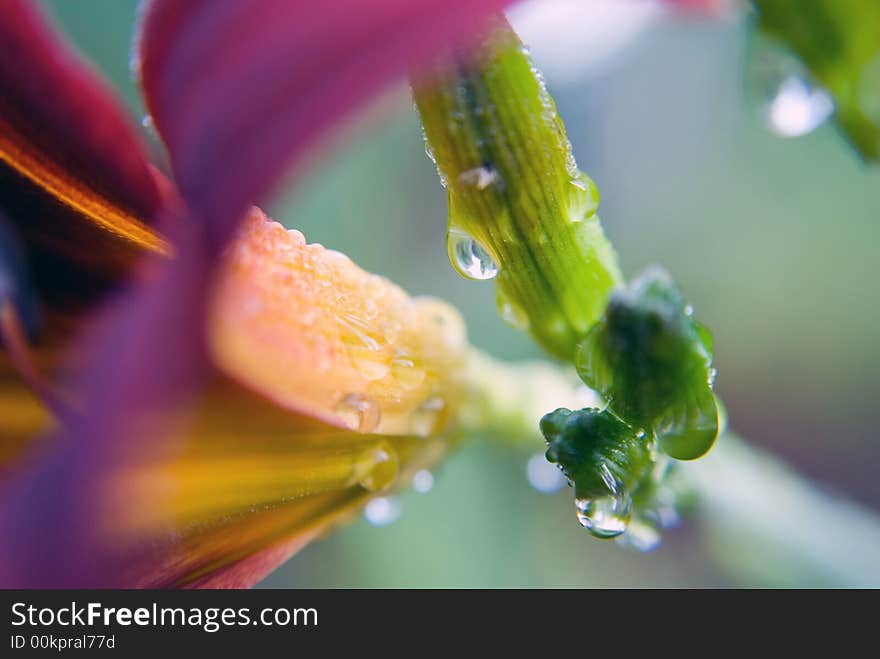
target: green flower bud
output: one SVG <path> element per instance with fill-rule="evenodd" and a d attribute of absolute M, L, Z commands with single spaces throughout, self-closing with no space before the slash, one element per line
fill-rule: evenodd
<path fill-rule="evenodd" d="M 647 271 L 625 288 L 615 291 L 609 302 L 605 316 L 588 334 L 578 349 L 576 367 L 582 380 L 606 398 L 614 412 L 635 426 L 654 434 L 661 449 L 673 458 L 685 460 L 700 457 L 713 445 L 719 429 L 718 413 L 712 387 L 715 372 L 712 367 L 711 339 L 707 331 L 693 320 L 691 311 L 678 288 L 664 270 L 655 268 Z"/>
<path fill-rule="evenodd" d="M 650 448 L 644 434 L 635 430 L 609 411 L 590 408 L 574 411 L 561 408 L 544 416 L 540 424 L 541 430 L 548 444 L 546 455 L 549 461 L 558 465 L 574 487 L 576 498 L 590 500 L 613 495 L 624 496 L 632 493 L 646 470 L 652 464 Z"/>

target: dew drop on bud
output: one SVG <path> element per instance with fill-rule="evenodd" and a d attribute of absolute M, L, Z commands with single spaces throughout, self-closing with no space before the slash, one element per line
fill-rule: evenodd
<path fill-rule="evenodd" d="M 575 499 L 578 522 L 593 535 L 598 538 L 614 538 L 624 533 L 627 529 L 631 515 L 632 501 L 628 496 L 621 496 L 613 494 L 592 499 Z"/>
<path fill-rule="evenodd" d="M 470 235 L 458 228 L 450 227 L 447 234 L 447 247 L 450 260 L 453 266 L 463 277 L 474 280 L 486 280 L 494 278 L 498 273 L 499 269 L 491 255 Z"/>
<path fill-rule="evenodd" d="M 389 525 L 396 521 L 400 516 L 402 512 L 402 507 L 398 499 L 394 497 L 377 497 L 368 502 L 364 510 L 364 518 L 371 526 L 381 527 Z"/>
<path fill-rule="evenodd" d="M 365 433 L 373 432 L 379 424 L 381 413 L 379 405 L 376 401 L 368 396 L 356 392 L 342 397 L 334 409 L 335 413 L 350 429 Z"/>

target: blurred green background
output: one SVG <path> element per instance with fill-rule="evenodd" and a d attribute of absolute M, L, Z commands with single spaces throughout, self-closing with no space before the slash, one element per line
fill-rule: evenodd
<path fill-rule="evenodd" d="M 595 179 L 603 195 L 599 213 L 629 275 L 652 263 L 662 263 L 677 277 L 703 321 L 715 334 L 718 391 L 728 406 L 732 427 L 755 444 L 766 446 L 817 482 L 880 510 L 880 461 L 875 446 L 880 365 L 877 222 L 880 209 L 880 169 L 864 166 L 830 125 L 796 140 L 781 139 L 766 131 L 761 98 L 750 92 L 751 43 L 745 18 L 715 22 L 666 18 L 637 33 L 611 62 L 580 76 L 578 57 L 590 57 L 588 43 L 571 53 L 569 75 L 547 74 L 581 167 Z M 403 493 L 401 519 L 381 529 L 359 521 L 306 549 L 264 582 L 269 587 L 776 585 L 736 568 L 737 560 L 718 560 L 718 548 L 693 519 L 666 535 L 660 550 L 642 556 L 590 538 L 576 523 L 569 489 L 549 496 L 531 489 L 524 475 L 528 456 L 475 438 L 435 472 L 435 486 L 428 494 Z M 444 247 L 445 200 L 431 162 L 425 157 L 419 125 L 403 84 L 378 102 L 308 175 L 267 207 L 275 218 L 303 230 L 309 239 L 346 252 L 365 269 L 384 274 L 415 294 L 434 294 L 452 301 L 465 315 L 473 343 L 503 358 L 535 357 L 537 349 L 495 315 L 493 284 L 461 280 L 448 265 Z M 128 52 L 135 12 L 134 0 L 48 1 L 63 29 L 115 84 L 138 117 L 143 108 L 128 73 Z M 539 42 L 532 50 L 540 67 L 543 56 Z M 536 434 L 534 452 L 543 450 Z"/>

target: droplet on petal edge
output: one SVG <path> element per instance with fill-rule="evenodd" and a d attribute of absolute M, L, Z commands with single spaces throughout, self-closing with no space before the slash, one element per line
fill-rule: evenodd
<path fill-rule="evenodd" d="M 399 459 L 395 450 L 388 443 L 384 442 L 379 446 L 369 449 L 364 457 L 365 473 L 359 480 L 359 485 L 372 492 L 379 492 L 389 489 L 397 479 L 399 468 Z"/>
<path fill-rule="evenodd" d="M 399 500 L 395 497 L 376 497 L 368 502 L 364 509 L 364 519 L 371 525 L 377 527 L 387 526 L 395 522 L 400 516 L 402 512 L 402 506 Z"/>
<path fill-rule="evenodd" d="M 499 270 L 498 266 L 492 257 L 480 243 L 467 233 L 456 227 L 450 225 L 447 235 L 447 246 L 450 262 L 459 274 L 468 279 L 475 280 L 489 280 L 497 276 Z"/>
<path fill-rule="evenodd" d="M 537 453 L 530 457 L 526 465 L 526 474 L 529 484 L 536 490 L 542 493 L 551 494 L 559 491 L 566 486 L 566 478 L 558 467 L 548 461 L 543 453 Z"/>
<path fill-rule="evenodd" d="M 347 394 L 340 399 L 335 409 L 337 415 L 350 429 L 365 433 L 373 431 L 378 425 L 381 417 L 381 413 L 378 403 L 374 400 L 362 394 Z"/>
<path fill-rule="evenodd" d="M 631 499 L 627 496 L 608 495 L 594 499 L 576 499 L 575 504 L 578 522 L 595 537 L 604 539 L 617 537 L 626 531 L 630 520 L 632 503 Z"/>
<path fill-rule="evenodd" d="M 399 355 L 392 358 L 390 369 L 392 376 L 401 387 L 407 390 L 415 389 L 422 385 L 426 377 L 425 370 L 415 358 L 405 355 Z"/>

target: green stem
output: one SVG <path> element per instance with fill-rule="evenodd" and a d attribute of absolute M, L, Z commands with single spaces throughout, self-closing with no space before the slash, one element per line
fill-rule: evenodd
<path fill-rule="evenodd" d="M 496 282 L 502 315 L 522 326 L 551 354 L 571 362 L 577 344 L 601 315 L 611 289 L 623 280 L 613 251 L 603 233 L 597 216 L 598 193 L 593 183 L 577 169 L 567 137 L 553 101 L 521 41 L 502 18 L 497 19 L 476 53 L 465 59 L 448 53 L 435 68 L 413 82 L 413 94 L 425 128 L 426 140 L 448 194 L 450 237 L 469 235 L 501 266 Z"/>

